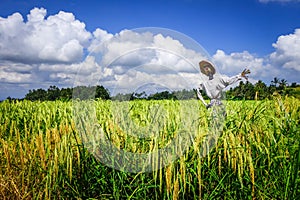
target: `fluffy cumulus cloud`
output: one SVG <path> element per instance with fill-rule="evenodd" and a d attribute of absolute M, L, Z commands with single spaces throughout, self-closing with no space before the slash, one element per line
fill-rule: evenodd
<path fill-rule="evenodd" d="M 251 75 L 252 79 L 249 79 L 254 82 L 258 80 L 266 80 L 270 81 L 273 77 L 280 75 L 280 70 L 279 70 L 275 68 L 267 62 L 266 63 L 266 58 L 257 57 L 254 55 L 246 51 L 242 52 L 237 52 L 229 54 L 227 54 L 223 51 L 222 50 L 218 50 L 213 56 L 213 60 L 216 65 L 220 71 L 220 73 L 225 74 L 232 76 L 238 74 L 240 74 L 246 68 L 251 70 Z"/>
<path fill-rule="evenodd" d="M 99 52 L 99 46 L 105 42 L 113 38 L 113 34 L 111 34 L 106 31 L 99 28 L 97 28 L 93 33 L 94 38 L 89 47 L 88 48 L 89 52 L 93 52 L 98 50 Z"/>
<path fill-rule="evenodd" d="M 61 11 L 58 14 L 45 18 L 47 13 L 45 9 L 41 8 L 33 8 L 27 16 L 27 20 L 24 20 L 22 16 L 18 13 L 16 13 L 6 18 L 0 18 L 0 59 L 15 61 L 25 63 L 54 62 L 62 62 L 69 63 L 82 60 L 83 55 L 83 50 L 89 43 L 89 39 L 91 38 L 91 34 L 85 29 L 85 24 L 75 19 L 75 17 L 72 13 L 68 13 Z"/>
<path fill-rule="evenodd" d="M 146 29 L 137 31 L 129 30 L 124 30 L 112 37 L 108 37 L 105 32 L 105 37 L 110 39 L 102 42 L 97 46 L 95 45 L 90 55 L 93 56 L 98 60 L 100 60 L 100 65 L 104 67 L 104 71 L 109 71 L 110 73 L 100 76 L 100 81 L 102 81 L 104 86 L 106 86 L 115 91 L 112 93 L 124 92 L 126 86 L 127 92 L 133 92 L 141 85 L 149 85 L 151 83 L 167 88 L 171 90 L 189 88 L 196 82 L 200 80 L 198 63 L 200 59 L 208 57 L 204 52 L 186 48 L 179 38 L 174 37 L 174 33 L 170 30 L 156 30 L 156 32 L 162 31 L 165 34 L 159 33 L 154 33 L 150 30 Z M 190 76 L 190 74 L 198 74 L 195 76 Z"/>
<path fill-rule="evenodd" d="M 173 33 L 171 30 L 168 35 L 164 36 L 161 34 L 156 34 L 149 32 L 145 28 L 145 31 L 140 33 L 129 30 L 122 31 L 102 45 L 99 45 L 98 49 L 95 50 L 96 54 L 100 52 L 102 56 L 102 64 L 106 66 L 113 67 L 116 69 L 116 73 L 126 72 L 126 68 L 139 67 L 143 68 L 143 64 L 150 64 L 153 66 L 157 65 L 164 67 L 170 67 L 174 71 L 178 72 L 185 71 L 195 72 L 195 69 L 191 68 L 192 65 L 198 69 L 198 65 L 199 59 L 209 57 L 203 52 L 198 52 L 192 49 L 187 49 L 177 38 L 171 37 Z M 157 68 L 153 68 L 151 73 L 155 73 L 155 70 L 162 70 Z M 119 69 L 124 67 L 124 70 Z"/>
<path fill-rule="evenodd" d="M 18 65 L 7 66 L 4 65 L 0 66 L 0 80 L 1 82 L 10 83 L 30 83 L 32 80 L 32 76 L 28 71 L 24 71 L 25 69 L 30 70 L 31 70 L 31 67 L 26 65 L 27 66 L 23 66 L 19 67 Z M 19 71 L 19 69 L 20 68 L 23 70 Z"/>
<path fill-rule="evenodd" d="M 200 45 L 190 41 L 188 37 L 167 30 L 123 30 L 116 34 L 112 34 L 99 28 L 92 32 L 87 31 L 84 23 L 77 20 L 72 13 L 62 12 L 48 16 L 46 10 L 42 8 L 33 8 L 25 20 L 20 13 L 15 13 L 5 18 L 0 18 L 0 78 L 1 88 L 0 100 L 8 96 L 21 97 L 30 89 L 37 88 L 47 88 L 51 85 L 56 85 L 60 87 L 70 87 L 78 85 L 87 85 L 100 84 L 108 88 L 113 94 L 137 91 L 142 89 L 153 91 L 163 88 L 171 90 L 195 88 L 201 81 L 201 75 L 198 65 L 200 60 L 209 58 L 216 66 L 218 72 L 231 76 L 240 73 L 245 67 L 249 68 L 252 72 L 250 81 L 262 80 L 269 81 L 275 77 L 284 78 L 290 81 L 299 82 L 300 60 L 300 29 L 296 29 L 294 33 L 280 36 L 277 41 L 273 44 L 274 52 L 264 57 L 260 57 L 247 51 L 241 52 L 227 53 L 222 50 L 217 50 L 215 54 L 210 57 Z"/>
<path fill-rule="evenodd" d="M 84 61 L 84 53 L 89 46 L 92 39 L 98 38 L 85 29 L 85 24 L 75 19 L 74 14 L 61 11 L 55 15 L 51 15 L 46 18 L 47 13 L 44 8 L 35 8 L 31 10 L 26 19 L 19 13 L 15 13 L 5 18 L 0 16 L 0 75 L 1 87 L 6 94 L 1 95 L 1 100 L 12 93 L 20 84 L 28 90 L 37 87 L 47 87 L 52 84 L 55 85 L 63 85 L 70 82 L 70 75 L 75 74 L 78 66 L 83 66 L 88 61 Z M 15 96 L 20 97 L 20 95 Z"/>
<path fill-rule="evenodd" d="M 293 69 L 296 71 L 300 72 L 300 29 L 296 29 L 294 33 L 292 34 L 287 35 L 283 35 L 278 38 L 277 42 L 273 44 L 274 49 L 275 47 L 275 52 L 273 52 L 270 56 L 270 58 L 274 65 L 287 69 Z"/>
<path fill-rule="evenodd" d="M 290 82 L 295 82 L 299 83 L 300 69 L 300 54 L 297 52 L 300 52 L 300 29 L 295 29 L 294 33 L 279 36 L 276 42 L 272 46 L 274 47 L 274 51 L 268 55 L 261 57 L 252 54 L 247 51 L 241 52 L 236 52 L 228 54 L 221 50 L 218 50 L 212 57 L 213 62 L 215 63 L 221 73 L 232 75 L 239 73 L 245 68 L 249 68 L 251 71 L 251 80 L 254 82 L 258 80 L 262 80 L 268 83 L 270 81 L 275 77 L 286 79 Z"/>
<path fill-rule="evenodd" d="M 274 52 L 264 57 L 258 57 L 246 51 L 242 52 L 238 52 L 227 54 L 223 50 L 218 50 L 213 56 L 213 60 L 218 67 L 221 73 L 232 75 L 239 73 L 246 67 L 252 71 L 251 76 L 253 81 L 258 80 L 269 81 L 276 77 L 283 78 L 291 82 L 299 82 L 300 68 L 300 29 L 296 29 L 295 32 L 287 35 L 282 35 L 278 37 L 277 41 L 273 44 Z"/>

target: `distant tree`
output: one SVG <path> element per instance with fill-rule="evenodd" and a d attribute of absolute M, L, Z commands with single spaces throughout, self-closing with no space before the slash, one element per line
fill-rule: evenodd
<path fill-rule="evenodd" d="M 273 94 L 277 91 L 277 87 L 276 89 L 275 85 L 270 84 L 268 88 L 268 98 L 271 98 Z"/>
<path fill-rule="evenodd" d="M 84 100 L 85 99 L 93 99 L 97 98 L 106 99 L 110 99 L 110 95 L 108 90 L 102 86 L 77 86 L 74 88 L 64 88 L 60 89 L 56 86 L 52 85 L 47 89 L 47 91 L 43 89 L 31 90 L 25 95 L 25 99 L 34 101 L 37 100 L 50 100 L 48 101 L 60 100 L 67 101 L 73 98 L 73 96 L 76 98 Z"/>
<path fill-rule="evenodd" d="M 144 91 L 140 93 L 135 92 L 137 93 L 132 93 L 132 95 L 131 99 L 146 99 L 147 97 L 147 95 L 145 91 Z"/>
<path fill-rule="evenodd" d="M 84 86 L 76 86 L 73 90 L 73 97 L 78 99 L 85 100 L 90 99 L 94 99 L 95 97 L 95 88 Z"/>
<path fill-rule="evenodd" d="M 229 99 L 234 99 L 234 88 L 230 87 L 230 89 L 225 92 L 226 98 Z"/>
<path fill-rule="evenodd" d="M 110 95 L 108 90 L 102 86 L 75 86 L 77 87 L 73 88 L 73 93 L 72 93 L 74 98 L 77 98 L 82 100 L 89 99 L 93 99 L 98 98 L 106 100 L 110 99 Z"/>
<path fill-rule="evenodd" d="M 279 94 L 284 95 L 288 94 L 287 85 L 288 87 L 287 80 L 283 79 L 281 79 L 279 83 L 278 90 L 279 90 Z"/>
<path fill-rule="evenodd" d="M 254 88 L 255 94 L 255 98 L 258 100 L 264 99 L 268 97 L 268 88 L 267 86 L 263 81 L 259 80 L 256 84 L 255 82 Z"/>
<path fill-rule="evenodd" d="M 296 82 L 294 82 L 289 86 L 292 88 L 296 88 L 298 86 Z"/>
<path fill-rule="evenodd" d="M 41 89 L 43 88 L 30 90 L 25 96 L 25 99 L 33 101 L 38 100 L 42 101 L 47 100 L 51 100 L 51 101 L 59 99 L 65 101 L 72 99 L 73 97 L 81 99 L 92 99 L 99 98 L 104 100 L 109 99 L 123 101 L 138 99 L 158 100 L 165 99 L 176 99 L 180 100 L 189 99 L 193 99 L 197 98 L 195 90 L 187 90 L 185 89 L 177 91 L 172 92 L 168 91 L 159 92 L 148 96 L 145 92 L 138 93 L 120 94 L 111 97 L 108 90 L 102 86 L 77 86 L 74 88 L 64 88 L 60 89 L 56 86 L 52 85 L 47 90 Z M 264 82 L 260 80 L 257 83 L 253 84 L 247 81 L 245 84 L 242 80 L 236 88 L 230 88 L 226 93 L 226 98 L 234 100 L 246 99 L 246 100 L 271 98 L 275 92 L 281 95 L 289 95 L 294 96 L 298 98 L 300 97 L 300 89 L 299 85 L 295 82 L 289 86 L 287 80 L 275 77 L 270 83 L 269 88 Z M 202 95 L 204 99 L 208 99 L 208 98 L 204 91 L 201 91 Z M 7 100 L 11 100 L 14 98 L 8 97 Z"/>
<path fill-rule="evenodd" d="M 249 100 L 253 100 L 255 96 L 255 92 L 253 84 L 251 82 L 247 81 L 242 90 L 243 96 L 244 99 Z"/>
<path fill-rule="evenodd" d="M 60 89 L 56 86 L 52 85 L 48 88 L 47 93 L 47 100 L 52 101 L 59 99 L 60 95 Z"/>
<path fill-rule="evenodd" d="M 278 85 L 279 90 L 284 90 L 288 84 L 287 85 L 287 80 L 283 79 L 281 79 L 279 83 L 279 87 Z"/>
<path fill-rule="evenodd" d="M 108 90 L 102 86 L 98 86 L 100 85 L 96 86 L 96 89 L 95 98 L 98 98 L 106 100 L 110 99 L 110 95 Z"/>
<path fill-rule="evenodd" d="M 35 89 L 31 90 L 29 90 L 29 92 L 25 95 L 25 99 L 28 100 L 34 101 L 39 100 L 43 101 L 46 100 L 47 100 L 47 91 L 45 91 L 45 90 L 41 88 L 36 90 Z"/>
<path fill-rule="evenodd" d="M 169 92 L 170 91 L 165 91 L 157 93 L 156 93 L 152 95 L 149 96 L 148 99 L 155 100 L 171 99 L 177 99 L 175 95 L 174 94 Z"/>
<path fill-rule="evenodd" d="M 280 80 L 279 78 L 275 77 L 271 82 L 271 83 L 268 89 L 269 89 L 269 97 L 271 97 L 276 93 L 281 95 L 285 95 L 288 94 L 289 91 L 287 89 L 288 83 L 287 85 L 287 80 L 283 79 Z"/>
<path fill-rule="evenodd" d="M 271 86 L 275 86 L 276 89 L 277 87 L 277 86 L 279 83 L 279 78 L 275 77 L 274 78 L 271 82 Z"/>
<path fill-rule="evenodd" d="M 233 91 L 230 91 L 231 98 L 235 100 L 239 100 L 243 99 L 244 93 L 243 95 L 243 91 L 244 85 L 245 85 L 243 81 L 240 81 L 238 86 L 233 89 L 231 90 Z"/>
<path fill-rule="evenodd" d="M 248 82 L 248 80 L 245 84 L 243 81 L 240 81 L 238 86 L 234 88 L 230 88 L 226 93 L 226 98 L 229 99 L 236 100 L 240 100 L 244 99 L 246 100 L 250 100 L 254 99 L 255 95 L 255 89 L 252 83 Z"/>
<path fill-rule="evenodd" d="M 64 101 L 68 101 L 68 100 L 72 99 L 72 97 L 73 89 L 71 88 L 62 88 L 60 91 L 60 95 L 59 99 Z"/>

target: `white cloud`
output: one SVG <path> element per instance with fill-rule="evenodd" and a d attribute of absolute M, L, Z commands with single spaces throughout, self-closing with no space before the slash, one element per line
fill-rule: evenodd
<path fill-rule="evenodd" d="M 111 34 L 104 30 L 97 28 L 93 33 L 93 37 L 94 37 L 92 42 L 90 46 L 88 48 L 89 52 L 95 52 L 100 50 L 98 49 L 96 49 L 102 46 L 100 44 L 104 43 L 104 42 L 109 40 L 113 38 L 113 34 Z"/>
<path fill-rule="evenodd" d="M 153 33 L 146 29 L 143 31 L 136 32 L 131 30 L 124 30 L 108 40 L 101 42 L 97 47 L 94 43 L 94 51 L 90 54 L 96 58 L 99 58 L 99 64 L 105 68 L 103 69 L 110 72 L 105 75 L 99 77 L 103 85 L 113 90 L 121 92 L 126 88 L 128 92 L 133 92 L 134 88 L 139 88 L 139 84 L 144 85 L 148 83 L 160 84 L 172 89 L 184 89 L 183 85 L 187 88 L 192 88 L 195 82 L 199 82 L 201 78 L 199 67 L 198 64 L 201 59 L 208 57 L 205 53 L 186 48 L 183 43 L 176 38 L 172 37 L 173 32 L 168 32 L 168 34 Z M 116 89 L 116 84 L 123 89 Z M 108 35 L 105 31 L 103 35 L 107 36 Z"/>
<path fill-rule="evenodd" d="M 274 49 L 275 47 L 275 52 L 273 52 L 270 56 L 270 58 L 273 64 L 279 67 L 281 67 L 287 69 L 293 69 L 299 72 L 300 72 L 300 29 L 296 29 L 294 33 L 292 34 L 287 35 L 283 35 L 278 38 L 277 42 L 273 44 Z"/>
<path fill-rule="evenodd" d="M 96 48 L 95 54 L 101 54 L 102 57 L 101 61 L 103 66 L 107 66 L 113 69 L 117 74 L 124 73 L 129 69 L 135 67 L 140 67 L 146 64 L 150 64 L 154 66 L 170 67 L 173 71 L 177 72 L 184 71 L 193 73 L 198 70 L 198 63 L 200 59 L 208 56 L 203 54 L 206 52 L 197 52 L 192 49 L 188 49 L 178 40 L 169 36 L 164 36 L 161 34 L 156 34 L 145 31 L 146 32 L 136 32 L 129 30 L 125 30 L 117 34 L 112 38 Z M 195 65 L 192 68 L 191 65 Z M 151 72 L 155 74 L 155 71 Z M 156 68 L 152 70 L 158 69 Z"/>
<path fill-rule="evenodd" d="M 6 70 L 1 69 L 0 77 L 0 81 L 2 82 L 11 83 L 30 83 L 32 81 L 32 77 L 31 74 L 27 73 L 21 73 L 9 71 L 4 71 Z"/>
<path fill-rule="evenodd" d="M 45 9 L 41 8 L 33 8 L 27 16 L 27 21 L 20 14 L 16 13 L 6 18 L 0 18 L 0 28 L 1 34 L 0 39 L 0 58 L 6 64 L 5 67 L 0 69 L 1 79 L 1 83 L 31 83 L 32 86 L 54 85 L 65 86 L 80 85 L 85 84 L 90 85 L 98 83 L 108 87 L 112 87 L 118 82 L 129 91 L 138 80 L 153 82 L 158 82 L 171 88 L 183 88 L 182 85 L 186 85 L 186 82 L 192 81 L 196 82 L 199 78 L 190 74 L 198 73 L 198 61 L 205 56 L 198 52 L 187 48 L 178 40 L 169 36 L 147 32 L 137 32 L 128 30 L 124 30 L 119 33 L 114 35 L 98 28 L 92 34 L 85 29 L 84 23 L 78 21 L 72 13 L 60 12 L 57 14 L 46 17 L 47 13 Z M 91 54 L 82 61 L 83 51 L 90 51 Z M 18 62 L 18 69 L 14 67 Z M 29 70 L 27 66 L 31 66 Z M 184 77 L 188 77 L 187 81 Z"/>
<path fill-rule="evenodd" d="M 81 60 L 83 56 L 83 49 L 88 46 L 91 35 L 88 31 L 85 30 L 85 24 L 75 19 L 74 14 L 61 11 L 57 14 L 45 18 L 47 13 L 45 9 L 41 8 L 33 8 L 27 16 L 27 22 L 18 12 L 6 18 L 0 18 L 0 58 L 4 60 L 10 60 L 25 63 L 58 62 L 64 62 L 66 63 L 77 62 Z"/>
<path fill-rule="evenodd" d="M 250 69 L 251 71 L 251 76 L 258 78 L 264 79 L 269 76 L 276 75 L 279 73 L 273 70 L 271 75 L 270 72 L 271 66 L 265 62 L 264 58 L 255 57 L 255 56 L 246 51 L 239 53 L 241 52 L 232 53 L 228 55 L 223 51 L 222 50 L 218 50 L 213 56 L 213 60 L 216 65 L 219 69 L 221 74 L 235 75 L 240 73 L 246 68 Z"/>
<path fill-rule="evenodd" d="M 34 72 L 37 74 L 47 74 L 47 76 L 42 78 L 44 79 L 39 82 L 48 81 L 55 83 L 65 86 L 82 85 L 90 85 L 97 84 L 97 81 L 106 74 L 102 67 L 96 62 L 94 56 L 87 56 L 83 62 L 70 64 L 57 64 L 51 65 L 47 64 L 43 64 L 38 67 L 38 71 Z"/>
<path fill-rule="evenodd" d="M 276 77 L 288 80 L 290 82 L 299 82 L 300 70 L 300 29 L 296 29 L 293 34 L 279 36 L 277 42 L 272 45 L 275 49 L 274 52 L 269 55 L 265 57 L 258 57 L 246 51 L 242 52 L 238 52 L 227 54 L 223 50 L 218 50 L 213 56 L 213 60 L 216 65 L 221 73 L 229 75 L 233 75 L 238 74 L 246 67 L 251 70 L 251 75 L 252 81 L 261 80 L 267 82 L 271 81 L 275 77 Z"/>
<path fill-rule="evenodd" d="M 133 63 L 144 62 L 148 59 L 143 56 L 136 58 L 136 56 L 131 56 L 135 53 L 140 54 L 137 52 L 150 46 L 152 38 L 153 39 L 151 35 L 149 34 L 141 34 L 128 30 L 124 30 L 119 33 L 109 40 L 103 43 L 95 49 L 95 54 L 100 53 L 103 55 L 102 60 L 103 65 L 108 65 L 112 63 L 113 63 L 118 65 L 121 60 L 124 65 L 130 65 L 130 63 Z"/>

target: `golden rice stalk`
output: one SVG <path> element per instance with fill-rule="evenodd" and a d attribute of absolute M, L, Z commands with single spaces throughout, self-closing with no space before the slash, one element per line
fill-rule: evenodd
<path fill-rule="evenodd" d="M 227 153 L 228 147 L 228 143 L 227 145 L 226 137 L 224 141 L 223 140 L 224 154 L 224 161 L 227 162 L 227 157 L 228 151 Z"/>
<path fill-rule="evenodd" d="M 233 134 L 231 133 L 229 133 L 229 140 L 230 144 L 229 147 L 231 151 L 230 150 L 231 160 L 231 165 L 234 171 L 236 172 L 236 164 L 237 158 L 236 151 L 237 151 L 236 149 L 237 147 L 235 143 L 235 139 Z"/>
<path fill-rule="evenodd" d="M 247 158 L 248 162 L 249 169 L 251 178 L 252 186 L 252 196 L 254 196 L 255 188 L 255 171 L 254 166 L 252 160 L 251 154 L 248 154 Z"/>
<path fill-rule="evenodd" d="M 177 175 L 174 185 L 173 194 L 173 200 L 177 200 L 179 196 L 179 179 Z"/>
<path fill-rule="evenodd" d="M 21 140 L 19 140 L 19 155 L 21 164 L 21 168 L 24 169 L 25 161 L 24 156 L 25 158 L 25 156 L 22 143 L 21 144 Z"/>
<path fill-rule="evenodd" d="M 166 189 L 168 194 L 169 194 L 171 190 L 172 178 L 172 164 L 170 165 L 166 168 L 165 176 L 166 178 Z"/>
<path fill-rule="evenodd" d="M 243 175 L 244 171 L 244 162 L 246 162 L 246 159 L 243 159 L 247 157 L 245 156 L 247 156 L 245 151 L 241 149 L 240 150 L 238 156 L 239 154 L 238 158 L 239 156 L 239 164 L 241 167 L 241 175 Z"/>
<path fill-rule="evenodd" d="M 180 171 L 181 179 L 183 183 L 184 191 L 186 190 L 186 166 L 185 161 L 183 155 L 180 159 Z"/>
<path fill-rule="evenodd" d="M 7 161 L 6 170 L 7 171 L 9 172 L 11 167 L 11 160 L 10 153 L 8 147 L 8 145 L 6 143 L 2 142 L 2 145 L 3 151 Z"/>
<path fill-rule="evenodd" d="M 241 152 L 240 151 L 236 152 L 238 153 L 237 156 L 238 154 L 238 159 L 239 163 L 237 167 L 238 167 L 238 178 L 240 182 L 242 189 L 243 187 L 243 183 L 242 179 L 243 171 L 243 157 Z"/>
<path fill-rule="evenodd" d="M 54 172 L 54 180 L 58 175 L 58 169 L 59 171 L 58 163 L 58 159 L 57 148 L 54 149 L 54 153 L 53 157 L 54 155 L 53 166 L 54 170 L 53 168 Z"/>
<path fill-rule="evenodd" d="M 40 132 L 36 139 L 36 143 L 37 149 L 38 150 L 41 161 L 42 168 L 45 170 L 46 168 L 46 157 L 45 150 L 43 142 L 43 134 Z"/>
<path fill-rule="evenodd" d="M 193 145 L 194 153 L 192 159 L 195 159 L 196 156 L 201 157 L 200 153 L 202 152 L 200 152 L 201 142 L 202 142 L 204 137 L 205 137 L 205 134 L 201 131 L 199 129 L 199 135 L 198 133 L 195 139 L 194 138 Z"/>

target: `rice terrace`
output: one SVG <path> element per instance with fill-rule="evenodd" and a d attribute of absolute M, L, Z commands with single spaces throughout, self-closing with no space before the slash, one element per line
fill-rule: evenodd
<path fill-rule="evenodd" d="M 196 138 L 183 154 L 170 164 L 166 166 L 150 172 L 140 173 L 132 173 L 112 168 L 103 164 L 85 148 L 75 124 L 72 115 L 73 104 L 71 100 L 67 101 L 57 99 L 53 101 L 45 100 L 6 100 L 0 103 L 0 135 L 0 162 L 1 166 L 0 187 L 0 199 L 158 199 L 298 199 L 300 192 L 300 183 L 299 108 L 300 102 L 299 98 L 287 95 L 283 96 L 278 93 L 261 100 L 230 100 L 226 102 L 227 114 L 221 134 L 216 143 L 215 147 L 205 156 L 201 156 L 201 142 L 208 128 L 209 117 L 200 117 L 209 115 L 209 111 L 195 98 L 182 100 L 174 99 L 135 99 L 131 101 L 119 101 L 112 99 L 99 98 L 92 100 L 83 100 L 95 104 L 97 116 L 97 124 L 102 127 L 105 135 L 117 148 L 132 152 L 151 152 L 163 147 L 176 135 L 182 122 L 178 116 L 179 102 L 185 105 L 184 109 L 190 109 L 199 116 L 196 122 Z M 111 111 L 114 103 L 119 107 L 130 105 L 130 116 L 139 123 L 151 123 L 153 117 L 149 111 L 159 104 L 164 110 L 164 114 L 161 119 L 162 127 L 159 131 L 159 137 L 136 138 L 125 131 L 113 120 L 123 114 Z M 198 104 L 198 110 L 193 109 Z"/>

